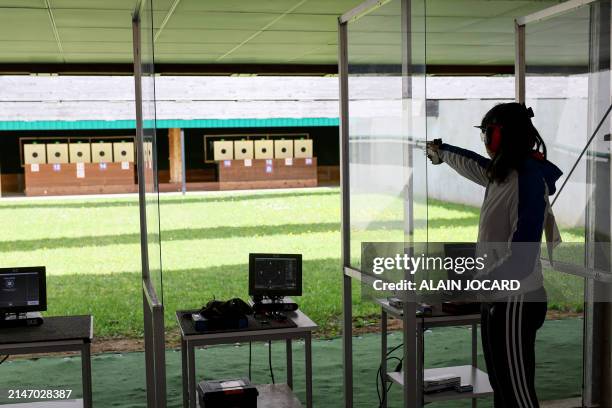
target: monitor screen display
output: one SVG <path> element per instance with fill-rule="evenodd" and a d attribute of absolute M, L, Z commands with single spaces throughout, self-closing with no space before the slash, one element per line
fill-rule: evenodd
<path fill-rule="evenodd" d="M 251 254 L 249 264 L 249 294 L 255 296 L 300 296 L 302 291 L 302 257 L 298 254 Z"/>
<path fill-rule="evenodd" d="M 0 313 L 19 313 L 31 311 L 42 311 L 46 310 L 46 298 L 45 267 L 26 267 L 24 268 L 0 268 Z"/>

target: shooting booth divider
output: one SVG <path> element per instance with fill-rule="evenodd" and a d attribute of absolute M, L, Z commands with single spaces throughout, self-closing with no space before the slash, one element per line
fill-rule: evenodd
<path fill-rule="evenodd" d="M 147 397 L 147 408 L 166 408 L 166 399 L 165 337 L 160 227 L 159 198 L 157 160 L 156 131 L 155 71 L 154 58 L 153 0 L 139 0 L 133 14 L 133 31 L 136 125 L 136 142 L 140 219 L 142 272 L 142 284 Z"/>
<path fill-rule="evenodd" d="M 612 391 L 609 386 L 612 376 L 608 366 L 611 355 L 609 326 L 612 321 L 612 284 L 610 241 L 611 232 L 610 203 L 610 138 L 611 86 L 610 67 L 611 45 L 611 6 L 609 0 L 571 0 L 517 19 L 515 25 L 516 56 L 515 61 L 516 83 L 516 100 L 530 106 L 550 123 L 557 123 L 557 128 L 545 130 L 547 135 L 553 134 L 555 139 L 547 138 L 548 157 L 565 172 L 551 201 L 555 213 L 572 223 L 573 231 L 568 241 L 555 249 L 552 259 L 542 259 L 549 269 L 567 274 L 578 280 L 583 280 L 584 290 L 583 367 L 582 407 L 612 406 Z M 529 93 L 539 85 L 555 89 L 557 100 L 536 100 Z M 542 125 L 535 116 L 534 123 L 541 130 Z"/>
<path fill-rule="evenodd" d="M 362 370 L 353 368 L 361 362 L 352 358 L 359 345 L 354 344 L 352 322 L 353 286 L 373 279 L 361 267 L 360 255 L 362 242 L 404 242 L 427 241 L 427 202 L 425 153 L 421 150 L 414 151 L 426 142 L 425 89 L 425 0 L 404 0 L 374 1 L 370 0 L 343 14 L 338 21 L 339 50 L 341 165 L 343 297 L 343 332 L 344 394 L 346 407 L 362 406 L 354 392 L 355 388 L 372 390 L 372 383 L 378 378 L 355 378 L 354 373 Z M 394 381 L 402 387 L 405 406 L 415 406 L 422 401 L 422 377 L 415 374 L 422 363 L 417 352 L 419 346 L 414 332 L 416 325 L 416 302 L 403 302 L 403 374 L 391 379 L 387 377 L 387 335 L 381 335 L 381 378 L 385 379 L 382 389 L 382 406 L 386 406 L 387 381 Z M 386 315 L 383 311 L 382 326 L 386 328 Z"/>

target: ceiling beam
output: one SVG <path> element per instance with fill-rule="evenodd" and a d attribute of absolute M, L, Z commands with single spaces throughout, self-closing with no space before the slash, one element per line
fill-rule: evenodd
<path fill-rule="evenodd" d="M 155 63 L 155 73 L 162 75 L 185 75 L 224 76 L 236 74 L 278 76 L 320 76 L 337 74 L 337 64 L 331 64 L 199 64 L 183 64 Z M 56 64 L 0 63 L 0 75 L 56 74 L 61 75 L 133 75 L 133 64 L 129 63 L 92 64 L 72 63 Z M 427 75 L 448 76 L 475 76 L 514 75 L 514 65 L 427 65 Z M 548 75 L 555 74 L 564 75 L 584 73 L 588 67 L 583 66 L 563 67 L 542 66 L 538 67 L 530 67 L 530 73 Z M 379 72 L 388 72 L 392 74 L 397 74 L 397 68 L 390 66 L 380 66 Z"/>
<path fill-rule="evenodd" d="M 312 75 L 317 76 L 337 73 L 337 64 L 215 64 L 185 64 L 155 63 L 155 72 L 162 75 L 221 75 L 244 74 L 267 75 Z M 127 63 L 36 63 L 0 63 L 0 75 L 58 74 L 63 75 L 133 75 L 133 63 Z"/>

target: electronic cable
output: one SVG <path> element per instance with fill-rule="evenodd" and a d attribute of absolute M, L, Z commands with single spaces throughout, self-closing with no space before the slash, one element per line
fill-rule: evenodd
<path fill-rule="evenodd" d="M 381 408 L 386 401 L 388 393 L 394 383 L 390 382 L 385 391 L 385 374 L 382 373 L 382 364 L 377 371 L 377 376 L 376 387 L 379 403 L 379 408 Z M 394 371 L 401 371 L 403 360 L 398 357 L 393 356 L 386 359 L 387 362 L 395 360 L 399 361 Z M 384 393 L 381 397 L 381 387 L 384 391 Z"/>
<path fill-rule="evenodd" d="M 4 363 L 10 356 L 11 355 L 5 355 L 3 359 L 1 360 L 0 361 L 0 365 Z"/>
<path fill-rule="evenodd" d="M 268 341 L 269 359 L 269 367 L 271 378 L 272 384 L 275 384 L 274 374 L 273 370 L 272 361 L 272 342 L 270 341 Z"/>
<path fill-rule="evenodd" d="M 383 405 L 386 400 L 389 391 L 393 383 L 390 383 L 386 388 L 385 385 L 386 384 L 385 377 L 386 373 L 382 373 L 382 363 L 378 369 L 376 376 L 376 387 L 379 403 L 379 408 Z M 389 350 L 386 354 L 386 361 L 393 360 L 398 360 L 399 362 L 396 367 L 395 371 L 401 371 L 402 366 L 403 362 L 403 358 L 393 356 L 389 357 L 391 354 L 403 346 L 403 342 Z M 382 397 L 381 395 L 381 389 L 385 391 Z M 379 385 L 382 384 L 382 387 Z"/>

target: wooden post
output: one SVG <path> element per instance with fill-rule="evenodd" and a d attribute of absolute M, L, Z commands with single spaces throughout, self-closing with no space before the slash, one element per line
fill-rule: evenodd
<path fill-rule="evenodd" d="M 168 130 L 169 146 L 169 161 L 170 183 L 175 183 L 180 184 L 182 181 L 182 171 L 183 167 L 182 165 L 181 142 L 181 129 L 177 128 L 171 128 Z"/>

